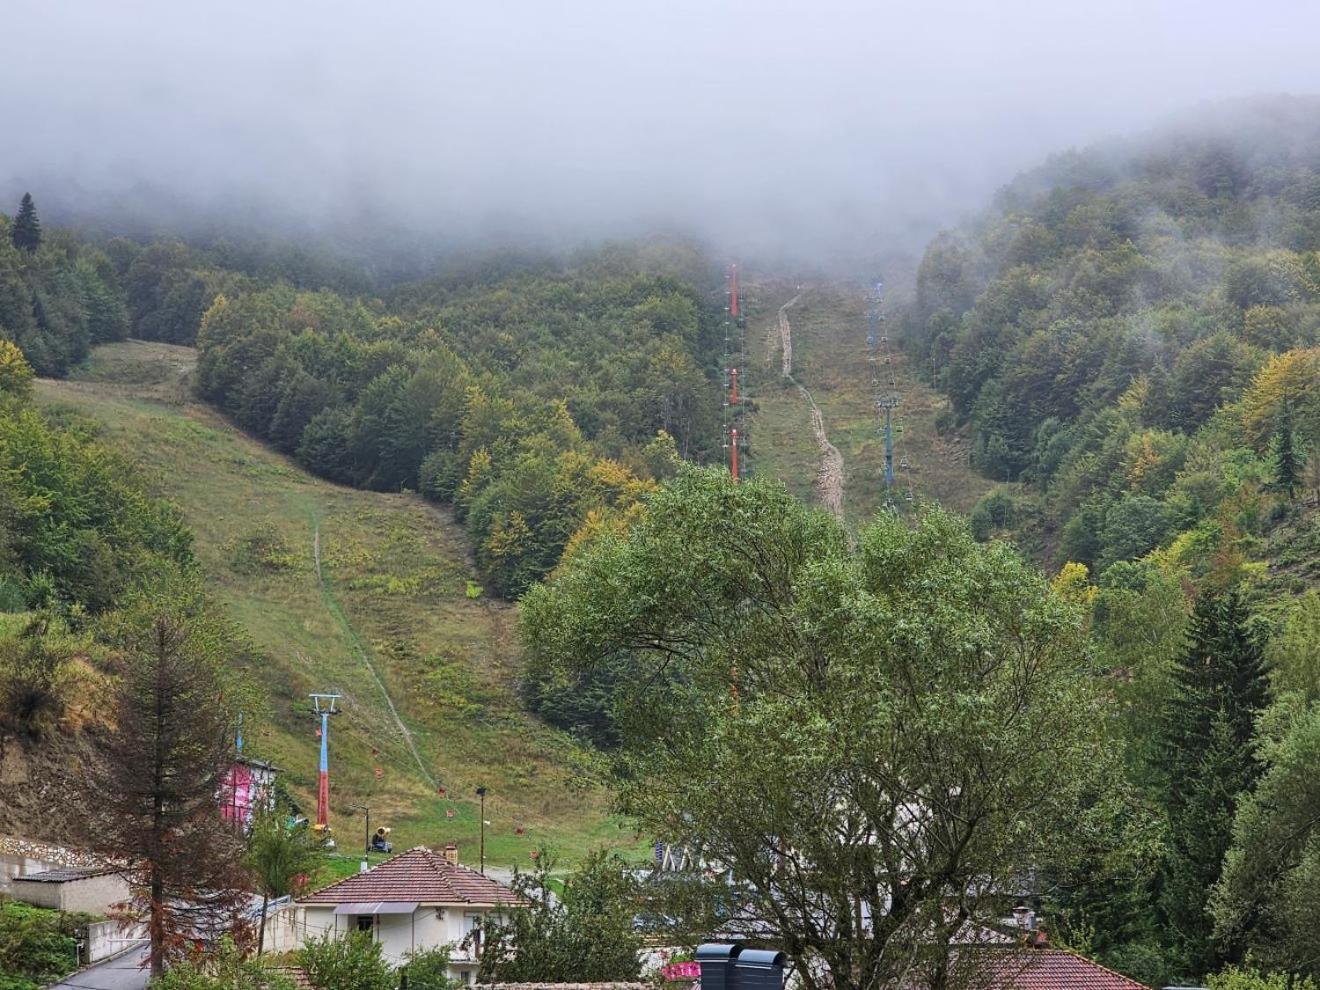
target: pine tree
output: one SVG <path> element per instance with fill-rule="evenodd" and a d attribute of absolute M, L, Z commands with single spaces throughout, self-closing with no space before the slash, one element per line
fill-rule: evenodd
<path fill-rule="evenodd" d="M 1234 590 L 1217 594 L 1206 592 L 1198 602 L 1189 629 L 1187 646 L 1175 672 L 1176 691 L 1165 717 L 1162 735 L 1163 763 L 1167 778 L 1165 804 L 1169 822 L 1169 840 L 1160 896 L 1161 913 L 1180 956 L 1183 976 L 1197 978 L 1224 961 L 1211 942 L 1211 921 L 1206 911 L 1207 895 L 1218 879 L 1225 852 L 1229 846 L 1237 801 L 1260 774 L 1251 746 L 1255 717 L 1268 701 L 1261 643 L 1241 594 Z"/>
<path fill-rule="evenodd" d="M 31 194 L 26 192 L 21 199 L 20 206 L 12 227 L 11 238 L 13 245 L 17 248 L 31 253 L 36 251 L 40 244 L 42 237 L 41 227 Z"/>
<path fill-rule="evenodd" d="M 1290 397 L 1285 397 L 1280 406 L 1278 421 L 1272 443 L 1274 483 L 1277 488 L 1284 491 L 1290 499 L 1294 496 L 1300 480 L 1301 470 L 1301 463 L 1294 445 L 1294 432 L 1292 422 L 1292 406 Z"/>
<path fill-rule="evenodd" d="M 208 939 L 237 925 L 238 909 L 246 898 L 241 836 L 221 818 L 216 797 L 232 757 L 228 734 L 233 716 L 226 705 L 220 670 L 227 643 L 222 627 L 205 615 L 195 594 L 179 596 L 161 582 L 125 613 L 125 670 L 111 707 L 116 728 L 108 744 L 108 761 L 89 777 L 89 805 L 101 811 L 88 839 L 138 890 L 131 913 L 147 923 L 152 977 L 160 977 L 169 958 L 177 958 L 199 939 Z"/>

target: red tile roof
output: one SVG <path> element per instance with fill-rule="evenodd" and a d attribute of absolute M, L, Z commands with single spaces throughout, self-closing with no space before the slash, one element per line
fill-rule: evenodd
<path fill-rule="evenodd" d="M 448 862 L 443 856 L 424 847 L 418 847 L 400 854 L 364 872 L 349 877 L 298 900 L 299 905 L 330 905 L 346 903 L 387 901 L 432 904 L 468 904 L 493 905 L 517 903 L 518 898 L 510 889 L 466 867 Z"/>
<path fill-rule="evenodd" d="M 1016 950 L 986 950 L 976 952 L 977 975 L 972 978 L 979 990 L 1150 990 L 1146 986 L 1068 950 L 1048 948 L 1025 948 Z"/>

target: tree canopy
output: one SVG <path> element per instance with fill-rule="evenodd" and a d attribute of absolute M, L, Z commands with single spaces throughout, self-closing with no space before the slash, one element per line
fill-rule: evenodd
<path fill-rule="evenodd" d="M 948 947 L 969 921 L 989 917 L 994 892 L 1018 873 L 1107 851 L 1120 787 L 1106 736 L 1109 719 L 1077 610 L 1005 544 L 979 545 L 953 517 L 932 511 L 913 528 L 886 516 L 861 532 L 855 546 L 834 518 L 805 508 L 777 485 L 761 481 L 734 485 L 721 472 L 687 469 L 648 500 L 642 519 L 626 534 L 603 533 L 522 600 L 521 623 L 533 662 L 572 674 L 627 655 L 640 672 L 615 703 L 623 742 L 617 758 L 620 807 L 647 831 L 732 871 L 738 920 L 800 960 L 824 965 L 798 969 L 807 986 L 859 987 L 918 976 L 941 986 L 950 979 Z"/>

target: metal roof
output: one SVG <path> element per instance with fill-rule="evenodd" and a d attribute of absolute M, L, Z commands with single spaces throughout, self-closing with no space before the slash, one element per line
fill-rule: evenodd
<path fill-rule="evenodd" d="M 58 883 L 76 881 L 104 875 L 110 872 L 104 869 L 84 868 L 82 869 L 60 869 L 50 870 L 14 877 L 13 880 L 19 882 Z"/>
<path fill-rule="evenodd" d="M 334 910 L 334 915 L 374 915 L 411 914 L 419 907 L 418 902 L 381 901 L 383 902 L 346 902 L 337 905 Z"/>

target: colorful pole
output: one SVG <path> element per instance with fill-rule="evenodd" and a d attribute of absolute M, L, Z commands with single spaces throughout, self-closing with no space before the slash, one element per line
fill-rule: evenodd
<path fill-rule="evenodd" d="M 321 732 L 316 825 L 323 827 L 328 826 L 328 802 L 329 796 L 328 773 L 328 725 L 329 711 L 321 711 Z"/>
<path fill-rule="evenodd" d="M 736 483 L 739 479 L 739 431 L 734 427 L 731 431 L 731 470 L 732 478 Z"/>
<path fill-rule="evenodd" d="M 739 293 L 737 265 L 735 263 L 731 268 L 731 272 L 729 280 L 730 288 L 730 314 L 733 318 L 737 319 L 739 315 Z"/>
<path fill-rule="evenodd" d="M 733 367 L 730 371 L 731 390 L 730 397 L 730 404 L 735 406 L 738 402 L 738 369 Z"/>

